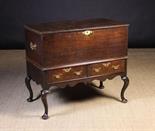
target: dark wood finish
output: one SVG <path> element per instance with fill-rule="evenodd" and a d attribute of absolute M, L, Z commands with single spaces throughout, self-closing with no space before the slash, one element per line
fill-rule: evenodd
<path fill-rule="evenodd" d="M 27 76 L 25 82 L 30 94 L 28 101 L 33 101 L 33 93 L 30 84 L 31 77 L 37 84 L 41 84 L 42 88 L 41 94 L 39 94 L 37 98 L 41 97 L 45 110 L 45 112 L 42 118 L 47 120 L 48 116 L 48 106 L 46 96 L 52 92 L 48 89 L 52 86 L 66 87 L 64 86 L 68 85 L 72 86 L 80 82 L 89 83 L 94 79 L 100 80 L 100 84 L 99 88 L 104 88 L 103 81 L 107 79 L 111 79 L 116 76 L 120 75 L 124 83 L 121 93 L 122 102 L 127 102 L 127 100 L 124 96 L 124 93 L 128 85 L 129 81 L 127 74 L 127 58 L 128 36 L 128 24 L 124 24 L 124 23 L 106 19 L 92 19 L 94 20 L 71 21 L 58 22 L 54 22 L 44 23 L 36 25 L 25 25 L 26 45 Z"/>
<path fill-rule="evenodd" d="M 30 95 L 28 99 L 27 100 L 28 102 L 32 102 L 40 98 L 41 96 L 41 94 L 40 94 L 35 98 L 33 98 L 33 93 L 30 82 L 31 80 L 31 78 L 27 76 L 25 79 L 25 83 Z"/>
<path fill-rule="evenodd" d="M 44 83 L 43 78 L 43 74 L 46 72 L 42 72 L 39 68 L 36 68 L 36 66 L 34 64 L 27 61 L 26 65 L 27 63 L 27 76 L 29 77 L 35 81 L 36 81 L 37 84 L 43 84 Z"/>
<path fill-rule="evenodd" d="M 42 65 L 42 61 L 43 63 L 42 58 L 42 54 L 41 56 L 42 48 L 41 46 L 42 40 L 41 36 L 35 33 L 28 30 L 25 30 L 26 43 L 25 48 L 26 46 L 26 56 L 37 62 L 39 65 Z M 31 50 L 30 45 L 31 42 L 37 45 L 36 50 Z"/>
<path fill-rule="evenodd" d="M 89 65 L 88 72 L 88 76 L 101 75 L 105 75 L 112 74 L 120 72 L 124 72 L 125 70 L 125 60 L 114 60 L 116 61 L 112 61 L 101 63 L 93 64 Z"/>
<path fill-rule="evenodd" d="M 27 46 L 27 53 L 30 54 L 26 56 L 35 61 L 38 61 L 38 64 L 42 65 L 43 67 L 60 66 L 68 64 L 72 64 L 84 62 L 88 62 L 98 60 L 110 59 L 110 58 L 127 56 L 127 43 L 128 39 L 127 34 L 127 29 L 128 29 L 125 25 L 125 27 L 110 28 L 106 29 L 98 30 L 100 29 L 93 30 L 92 34 L 89 36 L 84 36 L 83 31 L 77 32 L 69 32 L 43 35 L 42 38 L 40 38 L 34 37 L 31 32 L 27 31 L 27 38 L 30 34 L 31 37 L 28 39 L 26 48 Z M 32 39 L 33 39 L 32 43 L 36 44 L 36 46 L 37 46 L 35 51 L 30 49 L 31 38 Z M 41 39 L 43 44 L 41 45 L 40 43 Z"/>
<path fill-rule="evenodd" d="M 87 71 L 85 66 L 79 66 L 77 67 L 69 67 L 67 68 L 59 69 L 48 71 L 48 82 L 57 82 L 62 81 L 75 79 L 80 78 L 87 77 Z"/>
<path fill-rule="evenodd" d="M 124 77 L 121 77 L 124 83 L 121 93 L 121 98 L 123 103 L 127 103 L 128 100 L 124 97 L 125 90 L 127 89 L 129 82 L 129 80 L 127 76 L 122 76 Z"/>
<path fill-rule="evenodd" d="M 98 30 L 93 30 L 92 34 L 89 36 L 85 36 L 82 32 L 84 31 L 76 32 L 70 32 L 54 34 L 48 34 L 44 35 L 43 40 L 43 54 L 44 66 L 48 67 L 49 66 L 60 66 L 66 64 L 71 64 L 83 62 L 87 62 L 97 60 L 109 59 L 109 58 L 126 56 L 127 54 L 126 49 L 125 51 L 127 44 L 127 27 L 118 27 L 117 29 L 115 28 L 106 29 Z"/>
<path fill-rule="evenodd" d="M 117 61 L 112 61 L 112 63 L 109 70 L 110 73 L 125 72 L 126 69 L 125 68 L 126 60 L 115 60 Z"/>
<path fill-rule="evenodd" d="M 48 93 L 49 95 L 49 90 L 45 90 L 47 89 L 41 91 L 41 99 L 43 103 L 45 110 L 44 115 L 43 113 L 42 119 L 46 120 L 47 118 L 48 120 L 48 107 L 47 98 L 46 97 Z"/>
<path fill-rule="evenodd" d="M 67 32 L 78 31 L 92 29 L 97 29 L 110 28 L 115 27 L 128 26 L 128 24 L 121 22 L 107 19 L 103 18 L 94 19 L 80 20 L 79 21 L 77 20 L 58 21 L 45 23 L 27 25 L 24 27 L 38 34 L 45 34 L 54 33 Z"/>
<path fill-rule="evenodd" d="M 32 102 L 33 100 L 33 92 L 30 84 L 31 78 L 27 76 L 25 79 L 25 83 L 28 90 L 30 94 L 29 98 L 27 100 L 28 102 Z"/>

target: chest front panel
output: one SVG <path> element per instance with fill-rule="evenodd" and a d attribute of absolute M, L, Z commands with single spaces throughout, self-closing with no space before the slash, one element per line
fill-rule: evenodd
<path fill-rule="evenodd" d="M 96 30 L 87 30 L 92 32 L 88 35 L 87 35 L 85 30 L 83 31 L 68 32 L 64 33 L 47 34 L 43 36 L 43 43 L 42 50 L 43 54 L 44 66 L 48 67 L 53 66 L 59 66 L 67 64 L 73 64 L 83 62 L 87 62 L 112 58 L 122 57 L 127 55 L 127 50 L 126 52 L 127 44 L 127 27 L 121 27 L 117 28 L 112 28 Z"/>

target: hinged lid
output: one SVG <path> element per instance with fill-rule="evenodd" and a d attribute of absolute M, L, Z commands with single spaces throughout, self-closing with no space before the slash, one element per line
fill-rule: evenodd
<path fill-rule="evenodd" d="M 25 28 L 39 34 L 44 34 L 53 33 L 64 32 L 77 31 L 91 29 L 95 29 L 110 28 L 123 26 L 127 26 L 129 25 L 121 22 L 120 22 L 107 19 L 103 19 L 103 18 L 101 19 L 94 19 L 80 20 L 76 21 L 78 20 L 62 21 L 56 21 L 58 22 L 54 21 L 54 22 L 43 23 L 32 25 L 25 25 Z"/>

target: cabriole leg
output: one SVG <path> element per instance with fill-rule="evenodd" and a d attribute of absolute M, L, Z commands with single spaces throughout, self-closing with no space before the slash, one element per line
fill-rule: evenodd
<path fill-rule="evenodd" d="M 89 86 L 92 86 L 100 89 L 104 89 L 105 88 L 103 84 L 103 81 L 99 80 L 100 83 L 99 86 L 96 85 L 90 82 L 87 82 L 88 87 Z"/>
<path fill-rule="evenodd" d="M 127 103 L 128 101 L 124 96 L 124 94 L 129 84 L 129 80 L 127 76 L 122 76 L 121 79 L 122 79 L 124 83 L 123 87 L 121 91 L 121 98 L 123 103 Z"/>
<path fill-rule="evenodd" d="M 103 81 L 100 80 L 100 84 L 99 88 L 102 89 L 104 89 Z"/>
<path fill-rule="evenodd" d="M 47 118 L 48 120 L 48 107 L 47 98 L 47 94 L 51 93 L 48 91 L 50 90 L 45 90 L 47 89 L 41 91 L 41 99 L 44 106 L 44 110 L 45 110 L 44 114 L 42 115 L 42 119 L 46 120 Z"/>
<path fill-rule="evenodd" d="M 30 82 L 31 80 L 31 78 L 27 76 L 25 79 L 25 83 L 30 95 L 28 99 L 27 100 L 28 102 L 32 102 L 40 98 L 41 96 L 41 94 L 40 94 L 35 98 L 33 98 L 33 93 Z"/>
<path fill-rule="evenodd" d="M 30 84 L 31 78 L 27 76 L 25 79 L 25 83 L 30 95 L 28 99 L 27 100 L 28 102 L 32 102 L 33 100 L 33 92 Z"/>

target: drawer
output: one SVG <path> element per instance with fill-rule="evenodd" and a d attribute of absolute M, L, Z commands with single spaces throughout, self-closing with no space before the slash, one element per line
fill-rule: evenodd
<path fill-rule="evenodd" d="M 110 67 L 111 62 L 104 62 L 106 63 L 102 63 L 92 64 L 88 66 L 88 76 L 93 76 L 98 75 L 107 74 L 109 70 L 109 65 Z"/>
<path fill-rule="evenodd" d="M 118 60 L 116 61 L 112 61 L 111 64 L 109 71 L 109 73 L 116 73 L 121 72 L 125 72 L 125 60 Z"/>
<path fill-rule="evenodd" d="M 115 61 L 104 62 L 102 63 L 92 64 L 88 66 L 88 76 L 92 76 L 103 75 L 107 75 L 115 73 L 124 72 L 125 70 L 125 60 L 117 60 Z"/>
<path fill-rule="evenodd" d="M 48 71 L 48 82 L 57 82 L 69 80 L 76 79 L 80 78 L 85 77 L 87 76 L 86 69 L 86 67 L 84 66 L 79 66 L 75 67 L 71 67 L 59 69 L 55 69 L 55 70 Z"/>

